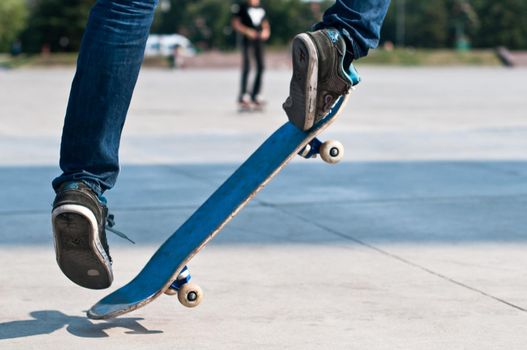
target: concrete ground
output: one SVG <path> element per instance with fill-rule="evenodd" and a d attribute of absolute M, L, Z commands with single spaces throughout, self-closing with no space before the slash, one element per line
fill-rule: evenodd
<path fill-rule="evenodd" d="M 323 137 L 340 139 L 346 147 L 346 161 L 334 166 L 298 158 L 280 174 L 189 264 L 195 280 L 204 288 L 205 300 L 197 309 L 184 309 L 175 298 L 163 297 L 144 308 L 111 321 L 90 321 L 83 312 L 107 292 L 86 290 L 72 284 L 60 272 L 54 261 L 49 214 L 53 195 L 48 182 L 58 174 L 58 147 L 68 90 L 73 72 L 69 69 L 0 71 L 0 282 L 0 349 L 137 349 L 290 349 L 524 349 L 527 338 L 527 109 L 526 91 L 527 70 L 494 68 L 387 68 L 363 67 L 360 71 L 365 78 L 340 120 Z M 144 70 L 141 74 L 125 129 L 121 150 L 122 171 L 117 187 L 107 194 L 119 228 L 138 241 L 136 246 L 110 235 L 115 276 L 114 289 L 132 278 L 155 250 L 260 143 L 286 119 L 280 105 L 286 95 L 290 73 L 286 70 L 267 71 L 264 88 L 270 105 L 265 113 L 237 114 L 234 104 L 239 72 L 226 70 L 182 71 Z"/>

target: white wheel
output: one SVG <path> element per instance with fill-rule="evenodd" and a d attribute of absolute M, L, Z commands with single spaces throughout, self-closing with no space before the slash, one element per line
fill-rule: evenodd
<path fill-rule="evenodd" d="M 203 293 L 200 287 L 193 283 L 190 282 L 185 284 L 179 289 L 178 294 L 178 298 L 181 304 L 185 306 L 190 308 L 198 306 L 201 302 L 203 297 Z"/>
<path fill-rule="evenodd" d="M 321 158 L 326 162 L 332 164 L 339 162 L 343 158 L 344 154 L 344 147 L 341 142 L 334 140 L 329 140 L 321 144 L 319 151 Z"/>

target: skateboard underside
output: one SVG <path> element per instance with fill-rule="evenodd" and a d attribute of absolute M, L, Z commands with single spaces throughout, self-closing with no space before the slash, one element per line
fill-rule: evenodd
<path fill-rule="evenodd" d="M 268 183 L 271 178 L 283 168 L 285 164 L 332 122 L 342 109 L 348 96 L 339 99 L 328 115 L 318 124 L 307 132 L 301 131 L 290 123 L 286 123 L 276 131 L 230 176 L 175 233 L 166 240 L 148 262 L 142 270 L 132 281 L 103 298 L 88 311 L 88 317 L 94 319 L 106 319 L 115 317 L 134 310 L 148 303 L 164 292 L 178 275 L 190 259 L 202 249 L 238 212 L 261 189 Z"/>

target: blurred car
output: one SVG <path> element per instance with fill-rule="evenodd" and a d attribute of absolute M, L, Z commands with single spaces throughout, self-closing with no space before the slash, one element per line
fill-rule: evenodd
<path fill-rule="evenodd" d="M 196 53 L 196 49 L 192 44 L 189 39 L 182 35 L 178 34 L 160 35 L 153 34 L 148 37 L 145 50 L 145 56 L 162 56 L 167 57 L 173 55 L 177 46 L 178 48 L 178 54 L 179 54 L 185 57 L 193 57 Z"/>

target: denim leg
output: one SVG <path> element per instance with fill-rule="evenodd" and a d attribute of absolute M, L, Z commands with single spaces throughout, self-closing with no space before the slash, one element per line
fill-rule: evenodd
<path fill-rule="evenodd" d="M 337 28 L 343 35 L 346 39 L 348 51 L 356 59 L 367 55 L 369 49 L 377 47 L 380 37 L 380 33 L 381 27 L 391 0 L 337 0 L 335 4 L 328 9 L 324 14 L 323 21 L 315 25 L 315 29 L 319 29 L 331 27 Z"/>
<path fill-rule="evenodd" d="M 114 186 L 119 170 L 118 153 L 121 133 L 144 54 L 144 50 L 157 0 L 98 0 L 92 9 L 83 38 L 77 64 L 77 68 L 70 93 L 63 130 L 60 155 L 60 164 L 63 174 L 53 181 L 55 191 L 64 181 L 83 180 L 99 194 Z"/>
<path fill-rule="evenodd" d="M 250 71 L 250 61 L 249 54 L 251 43 L 249 40 L 245 39 L 242 45 L 242 70 L 241 75 L 240 92 L 238 102 L 242 102 L 244 96 L 247 92 L 248 79 Z"/>
<path fill-rule="evenodd" d="M 251 97 L 254 102 L 260 93 L 262 84 L 262 79 L 265 68 L 264 51 L 264 42 L 260 40 L 254 40 L 253 43 L 253 52 L 255 60 L 256 66 L 256 70 Z"/>

